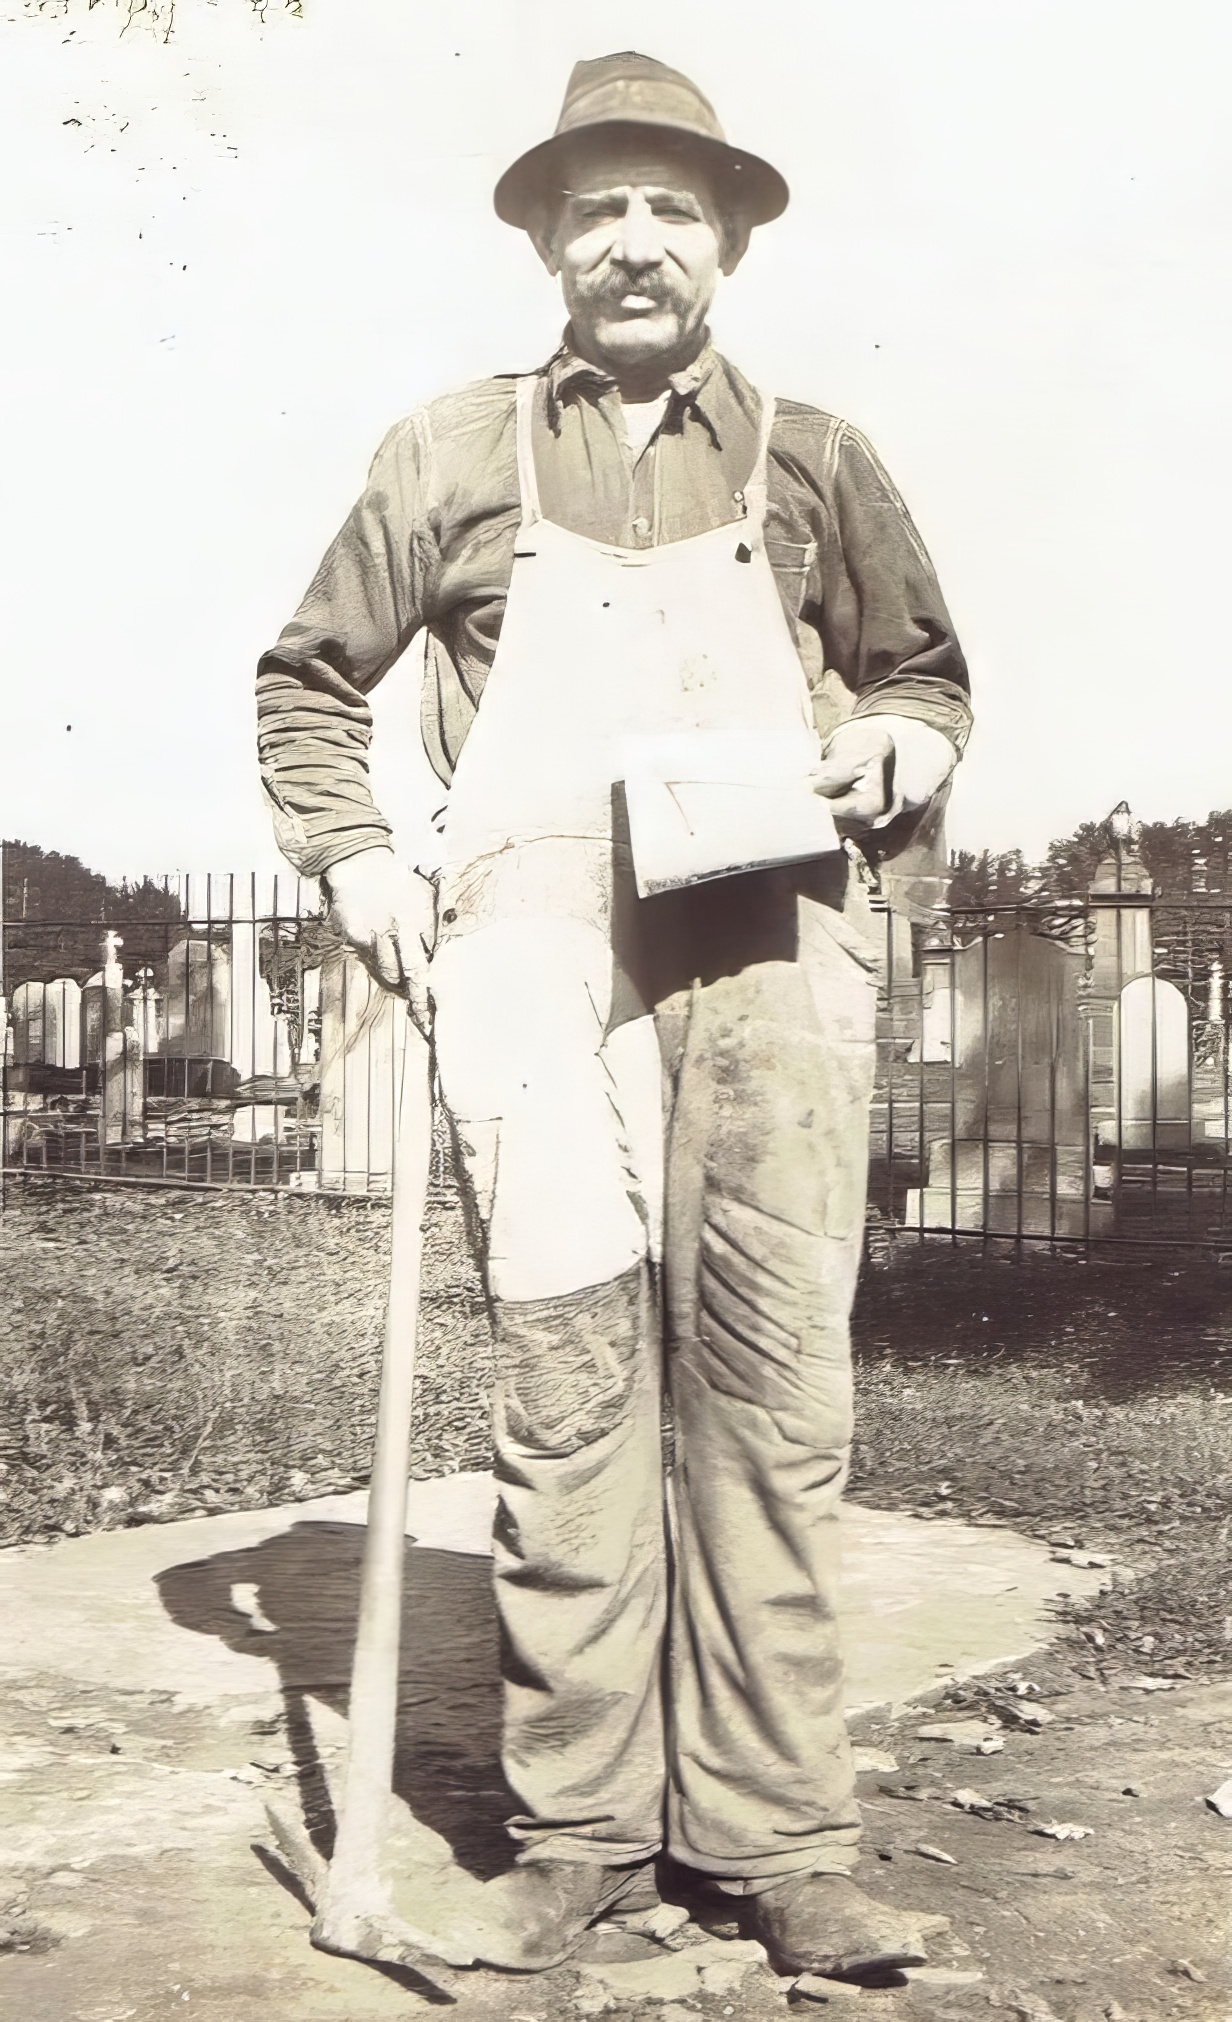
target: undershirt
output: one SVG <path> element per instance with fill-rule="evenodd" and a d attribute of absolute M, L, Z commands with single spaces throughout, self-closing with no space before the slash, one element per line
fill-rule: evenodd
<path fill-rule="evenodd" d="M 632 451 L 637 455 L 644 449 L 665 415 L 670 397 L 670 388 L 651 401 L 631 402 L 622 398 L 621 407 L 626 437 Z"/>

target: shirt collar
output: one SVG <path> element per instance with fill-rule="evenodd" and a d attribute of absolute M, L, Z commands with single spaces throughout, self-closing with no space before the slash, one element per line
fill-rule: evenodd
<path fill-rule="evenodd" d="M 602 392 L 616 385 L 614 377 L 574 352 L 571 341 L 571 328 L 567 326 L 560 346 L 544 368 L 547 390 L 548 418 L 554 433 L 558 432 L 560 411 L 570 397 L 586 385 Z M 672 404 L 680 414 L 692 410 L 703 423 L 716 448 L 720 447 L 712 394 L 716 390 L 715 377 L 719 361 L 707 332 L 701 351 L 689 365 L 670 375 L 666 384 L 674 398 Z"/>

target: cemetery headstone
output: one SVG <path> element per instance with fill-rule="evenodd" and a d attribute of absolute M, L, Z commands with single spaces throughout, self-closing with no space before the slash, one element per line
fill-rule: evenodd
<path fill-rule="evenodd" d="M 407 1013 L 404 1002 L 379 987 L 356 956 L 338 951 L 325 957 L 320 974 L 320 1147 L 318 1156 L 321 1187 L 352 1192 L 386 1192 L 391 1186 L 396 1099 L 406 1038 Z"/>
<path fill-rule="evenodd" d="M 46 985 L 44 1016 L 44 1060 L 47 1065 L 69 1071 L 77 1071 L 81 1065 L 81 987 L 74 977 L 55 978 Z"/>
<path fill-rule="evenodd" d="M 1141 976 L 1129 981 L 1120 992 L 1119 1043 L 1119 1141 L 1126 1149 L 1187 1150 L 1191 1141 L 1189 1009 L 1180 988 L 1166 979 Z"/>
<path fill-rule="evenodd" d="M 182 1057 L 230 1060 L 232 1037 L 231 951 L 227 941 L 218 932 L 186 936 L 173 945 L 168 956 L 163 1018 L 166 1052 Z"/>
<path fill-rule="evenodd" d="M 955 1135 L 937 1139 L 928 1147 L 927 1184 L 908 1198 L 906 1221 L 926 1227 L 976 1229 L 996 1234 L 1080 1235 L 1101 1218 L 1101 1204 L 1088 1200 L 1088 1156 L 1082 1032 L 1077 993 L 1082 957 L 1064 944 L 1018 927 L 979 939 L 954 957 L 952 975 L 955 1050 L 953 1096 Z"/>
<path fill-rule="evenodd" d="M 23 982 L 13 989 L 10 1007 L 13 1041 L 12 1059 L 15 1067 L 21 1068 L 43 1064 L 45 1041 L 45 986 L 38 982 Z"/>

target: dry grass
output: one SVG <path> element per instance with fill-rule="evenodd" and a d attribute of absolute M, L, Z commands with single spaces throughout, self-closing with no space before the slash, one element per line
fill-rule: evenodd
<path fill-rule="evenodd" d="M 5 1542 L 286 1500 L 360 1484 L 367 1474 L 389 1236 L 385 1203 L 307 1197 L 90 1189 L 49 1182 L 12 1188 L 0 1236 L 0 1453 Z M 1092 1666 L 1132 1655 L 1139 1668 L 1226 1666 L 1232 1573 L 1232 1403 L 1207 1372 L 1224 1334 L 1225 1276 L 1108 1273 L 1038 1256 L 1026 1261 L 906 1248 L 888 1269 L 868 1274 L 857 1315 L 859 1423 L 852 1494 L 868 1502 L 997 1523 L 1113 1554 L 1141 1571 L 1083 1620 Z M 455 1208 L 439 1201 L 430 1223 L 414 1472 L 487 1465 L 488 1331 Z M 1152 1342 L 1149 1363 L 1126 1367 L 1143 1334 Z"/>
<path fill-rule="evenodd" d="M 1 1543 L 181 1515 L 191 1510 L 254 1506 L 362 1483 L 368 1467 L 388 1253 L 388 1207 L 377 1201 L 81 1188 L 59 1182 L 12 1187 L 0 1239 L 0 1461 L 5 1466 Z M 456 1217 L 437 1216 L 428 1261 L 415 1471 L 435 1472 L 486 1461 L 486 1329 L 471 1286 L 459 1300 Z"/>
<path fill-rule="evenodd" d="M 906 1372 L 881 1359 L 862 1365 L 853 1494 L 873 1504 L 1008 1524 L 1056 1544 L 1109 1554 L 1119 1571 L 1111 1591 L 1089 1607 L 1072 1610 L 1075 1638 L 1083 1643 L 1082 1668 L 1095 1677 L 1109 1667 L 1185 1675 L 1232 1666 L 1232 1396 L 1154 1393 L 1102 1402 L 1081 1394 L 1088 1372 L 1079 1365 L 1052 1367 L 917 1365 Z"/>

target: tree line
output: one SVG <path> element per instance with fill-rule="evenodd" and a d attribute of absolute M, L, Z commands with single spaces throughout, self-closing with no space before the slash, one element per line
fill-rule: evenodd
<path fill-rule="evenodd" d="M 1007 904 L 1083 899 L 1112 843 L 1107 822 L 1080 824 L 1070 835 L 1050 842 L 1042 860 L 1031 861 L 1019 850 L 975 853 L 959 850 L 951 853 L 948 897 L 951 906 L 976 908 Z M 1182 819 L 1141 824 L 1135 844 L 1162 901 L 1183 904 L 1198 900 L 1232 898 L 1232 809 L 1213 811 L 1201 822 Z"/>
<path fill-rule="evenodd" d="M 90 870 L 79 858 L 19 841 L 0 843 L 3 862 L 2 907 L 4 930 L 4 973 L 8 989 L 23 981 L 49 981 L 67 975 L 82 981 L 100 968 L 104 933 L 112 930 L 122 938 L 121 962 L 128 977 L 138 968 L 164 961 L 184 916 L 178 896 L 156 879 L 109 881 L 103 874 Z"/>
<path fill-rule="evenodd" d="M 1195 1016 L 1205 1015 L 1214 963 L 1232 971 L 1232 810 L 1215 810 L 1202 821 L 1180 819 L 1140 824 L 1133 845 L 1151 878 L 1156 893 L 1152 919 L 1155 971 L 1183 988 Z M 957 850 L 950 855 L 949 905 L 978 917 L 988 908 L 1023 905 L 1025 922 L 1030 929 L 1079 947 L 1090 927 L 1071 902 L 1086 899 L 1100 864 L 1114 844 L 1108 823 L 1086 823 L 1049 845 L 1042 860 L 1032 862 L 1020 851 L 971 853 Z"/>

